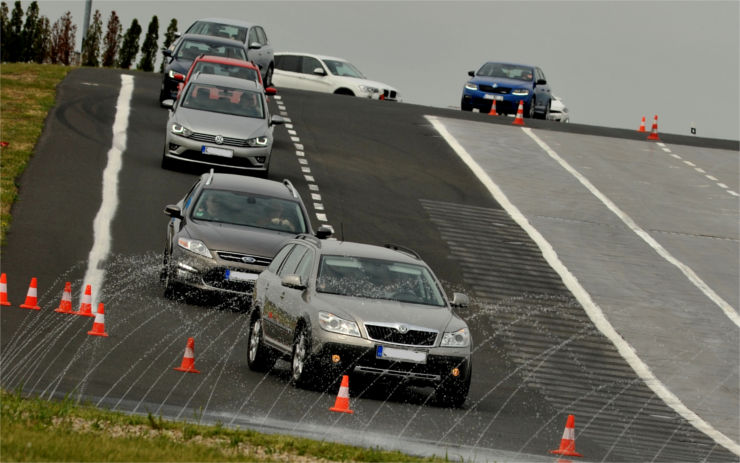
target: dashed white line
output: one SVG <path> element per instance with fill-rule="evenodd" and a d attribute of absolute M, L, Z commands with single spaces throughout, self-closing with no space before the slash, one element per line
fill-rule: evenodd
<path fill-rule="evenodd" d="M 719 180 L 715 177 L 711 175 L 706 175 L 706 178 L 712 181 L 717 181 Z"/>

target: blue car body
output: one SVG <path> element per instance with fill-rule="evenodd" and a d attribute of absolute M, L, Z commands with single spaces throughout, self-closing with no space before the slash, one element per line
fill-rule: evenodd
<path fill-rule="evenodd" d="M 551 91 L 544 74 L 540 67 L 510 63 L 487 62 L 476 71 L 468 71 L 471 79 L 464 85 L 461 102 L 461 109 L 470 111 L 475 108 L 482 112 L 490 112 L 493 102 L 496 101 L 496 113 L 501 114 L 516 114 L 519 102 L 523 102 L 524 117 L 529 117 L 546 119 L 549 112 L 551 97 Z"/>

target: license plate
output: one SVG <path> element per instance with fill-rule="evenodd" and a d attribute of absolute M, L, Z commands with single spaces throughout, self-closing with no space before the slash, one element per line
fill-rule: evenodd
<path fill-rule="evenodd" d="M 420 352 L 403 349 L 391 348 L 392 347 L 376 346 L 376 358 L 394 361 L 404 361 L 425 364 L 427 359 L 427 355 L 426 352 Z"/>
<path fill-rule="evenodd" d="M 212 155 L 231 158 L 233 157 L 233 151 L 229 149 L 207 146 L 203 145 L 201 150 L 203 154 Z"/>
<path fill-rule="evenodd" d="M 259 275 L 253 273 L 249 273 L 236 271 L 232 271 L 228 269 L 225 272 L 225 280 L 232 281 L 255 281 Z"/>
<path fill-rule="evenodd" d="M 486 94 L 484 95 L 484 99 L 490 100 L 503 101 L 504 97 L 500 95 Z"/>

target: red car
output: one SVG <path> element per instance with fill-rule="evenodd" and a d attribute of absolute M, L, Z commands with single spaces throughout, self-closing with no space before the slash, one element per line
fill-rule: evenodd
<path fill-rule="evenodd" d="M 251 62 L 237 59 L 218 56 L 206 55 L 199 55 L 193 62 L 187 75 L 175 74 L 174 78 L 182 81 L 178 86 L 178 97 L 180 92 L 188 81 L 193 73 L 198 72 L 209 74 L 222 75 L 242 78 L 254 81 L 264 87 L 262 77 L 258 67 Z M 273 95 L 277 94 L 277 90 L 273 87 L 267 87 L 264 94 Z"/>

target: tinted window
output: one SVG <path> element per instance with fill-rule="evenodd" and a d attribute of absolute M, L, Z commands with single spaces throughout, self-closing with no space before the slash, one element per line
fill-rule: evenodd
<path fill-rule="evenodd" d="M 255 29 L 256 31 L 259 42 L 263 45 L 267 45 L 268 44 L 268 40 L 264 31 L 262 27 L 257 26 L 252 29 Z"/>
<path fill-rule="evenodd" d="M 275 57 L 275 61 L 274 59 L 276 69 L 293 72 L 300 72 L 302 60 L 300 56 L 292 55 L 279 55 Z"/>
<path fill-rule="evenodd" d="M 206 74 L 212 74 L 236 77 L 257 82 L 260 82 L 257 70 L 240 66 L 200 61 L 196 63 L 192 73 L 194 74 L 198 72 Z"/>
<path fill-rule="evenodd" d="M 307 74 L 313 74 L 314 69 L 319 68 L 323 69 L 323 68 L 318 60 L 312 57 L 303 57 L 302 73 Z"/>
<path fill-rule="evenodd" d="M 300 276 L 302 281 L 304 283 L 309 281 L 310 275 L 313 267 L 314 257 L 314 252 L 309 249 L 304 255 L 297 267 L 295 271 L 295 274 Z"/>
<path fill-rule="evenodd" d="M 295 245 L 293 244 L 288 244 L 281 249 L 277 254 L 267 269 L 270 272 L 275 274 L 280 267 L 282 263 L 285 258 Z"/>
<path fill-rule="evenodd" d="M 175 59 L 194 60 L 198 55 L 205 54 L 226 57 L 240 59 L 246 61 L 246 54 L 243 48 L 238 46 L 225 45 L 221 44 L 211 44 L 199 41 L 189 39 L 183 41 L 176 54 Z"/>
<path fill-rule="evenodd" d="M 260 43 L 257 35 L 257 31 L 256 28 L 252 28 L 249 30 L 247 42 L 248 46 L 250 46 L 254 43 Z"/>
<path fill-rule="evenodd" d="M 220 86 L 201 84 L 196 83 L 189 86 L 186 94 L 183 100 L 182 106 L 186 108 L 215 112 L 226 114 L 256 118 L 265 118 L 265 110 L 261 93 L 252 91 Z"/>
<path fill-rule="evenodd" d="M 198 21 L 188 29 L 186 33 L 214 36 L 228 38 L 242 42 L 244 42 L 247 34 L 247 28 L 239 26 L 230 25 L 200 21 Z"/>
<path fill-rule="evenodd" d="M 296 245 L 296 246 L 293 252 L 291 252 L 280 269 L 278 273 L 279 277 L 296 274 L 296 270 L 301 260 L 304 256 L 308 250 L 305 246 L 300 245 Z"/>

